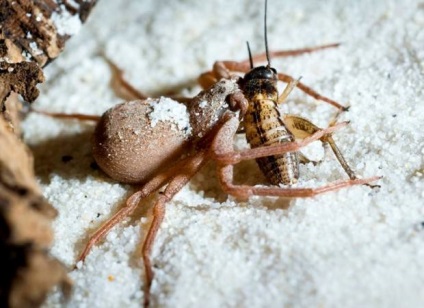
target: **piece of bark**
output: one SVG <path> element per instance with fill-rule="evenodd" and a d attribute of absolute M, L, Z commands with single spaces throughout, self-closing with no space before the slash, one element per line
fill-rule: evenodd
<path fill-rule="evenodd" d="M 0 7 L 0 21 L 2 28 L 3 37 L 10 46 L 15 46 L 25 60 L 29 61 L 33 59 L 42 67 L 48 62 L 57 57 L 63 49 L 65 42 L 69 37 L 78 32 L 82 24 L 97 1 L 92 0 L 2 0 Z"/>
<path fill-rule="evenodd" d="M 42 68 L 60 54 L 64 47 L 65 41 L 79 30 L 81 23 L 85 21 L 96 0 L 0 0 L 0 307 L 38 307 L 53 287 L 59 285 L 63 290 L 65 295 L 70 292 L 71 283 L 66 274 L 66 270 L 62 264 L 50 256 L 48 251 L 54 238 L 50 223 L 58 213 L 44 198 L 35 180 L 32 155 L 20 139 L 19 112 L 21 107 L 18 95 L 28 102 L 34 101 L 40 93 L 36 85 L 44 81 Z"/>
<path fill-rule="evenodd" d="M 34 177 L 32 156 L 27 148 L 10 130 L 6 121 L 0 117 L 0 154 L 0 273 L 0 307 L 32 307 L 40 305 L 51 288 L 58 284 L 68 291 L 70 287 L 70 282 L 67 277 L 65 268 L 56 260 L 49 256 L 48 249 L 54 237 L 51 228 L 51 221 L 57 214 L 56 210 L 44 199 Z"/>
<path fill-rule="evenodd" d="M 5 109 L 4 102 L 12 91 L 20 94 L 26 102 L 33 102 L 40 93 L 35 86 L 45 80 L 41 68 L 58 56 L 63 49 L 67 39 L 79 31 L 82 24 L 88 16 L 97 0 L 0 0 L 0 112 Z"/>

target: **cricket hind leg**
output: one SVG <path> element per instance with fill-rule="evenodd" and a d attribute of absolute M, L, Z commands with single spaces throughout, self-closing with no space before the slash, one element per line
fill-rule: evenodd
<path fill-rule="evenodd" d="M 310 121 L 304 118 L 298 116 L 290 115 L 285 115 L 283 118 L 283 122 L 296 139 L 303 139 L 311 136 L 321 130 L 321 129 L 314 124 Z M 339 148 L 337 146 L 331 134 L 328 134 L 319 139 L 324 144 L 322 145 L 328 144 L 331 148 L 338 161 L 344 170 L 351 180 L 354 180 L 358 178 L 345 159 Z M 329 125 L 335 125 L 335 122 L 333 122 Z"/>
<path fill-rule="evenodd" d="M 311 142 L 324 138 L 329 134 L 347 124 L 345 122 L 316 132 L 308 135 L 303 141 L 299 141 L 283 144 L 240 151 L 234 151 L 233 146 L 233 137 L 237 130 L 238 122 L 235 118 L 230 118 L 217 133 L 211 147 L 212 155 L 217 162 L 218 176 L 223 189 L 228 193 L 240 199 L 244 200 L 253 195 L 270 196 L 276 196 L 289 198 L 298 197 L 311 197 L 323 193 L 340 189 L 346 187 L 365 184 L 378 180 L 380 177 L 376 176 L 371 178 L 361 179 L 356 178 L 347 180 L 333 182 L 323 186 L 315 188 L 295 188 L 291 187 L 287 188 L 277 187 L 262 187 L 243 185 L 237 185 L 233 184 L 233 165 L 243 160 L 252 159 L 294 151 L 297 151 Z"/>
<path fill-rule="evenodd" d="M 299 163 L 304 164 L 308 164 L 310 163 L 316 166 L 322 162 L 322 159 L 317 161 L 316 160 L 312 160 L 303 154 L 304 153 L 298 152 Z"/>
<path fill-rule="evenodd" d="M 297 116 L 291 115 L 286 115 L 283 120 L 288 129 L 294 134 L 295 138 L 303 138 L 310 137 L 314 134 L 321 130 L 321 129 L 314 124 L 308 120 Z M 331 134 L 327 134 L 320 139 L 324 146 L 329 145 L 337 160 L 351 180 L 357 180 L 358 177 L 349 165 L 335 142 Z M 330 127 L 335 126 L 337 118 L 340 113 L 330 122 Z M 372 188 L 377 188 L 381 185 L 374 185 L 367 183 L 363 184 Z"/>

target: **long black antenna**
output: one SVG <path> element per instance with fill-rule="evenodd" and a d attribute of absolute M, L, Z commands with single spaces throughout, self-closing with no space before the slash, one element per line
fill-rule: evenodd
<path fill-rule="evenodd" d="M 264 22 L 264 32 L 265 42 L 266 56 L 268 63 L 268 67 L 270 67 L 271 66 L 270 61 L 268 46 L 267 31 L 267 0 L 265 0 L 265 5 Z"/>
<path fill-rule="evenodd" d="M 253 60 L 251 52 L 250 46 L 248 41 L 246 41 L 248 51 L 250 64 L 250 68 L 253 69 Z"/>

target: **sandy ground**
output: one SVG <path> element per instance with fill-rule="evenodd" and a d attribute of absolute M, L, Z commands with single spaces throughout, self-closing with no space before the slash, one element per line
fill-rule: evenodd
<path fill-rule="evenodd" d="M 352 107 L 339 120 L 351 120 L 351 125 L 336 134 L 335 139 L 354 170 L 361 176 L 382 175 L 381 189 L 354 187 L 308 199 L 286 200 L 268 197 L 253 197 L 247 202 L 237 202 L 223 194 L 215 177 L 214 164 L 208 164 L 170 203 L 152 253 L 155 275 L 152 290 L 152 306 L 169 307 L 279 307 L 421 307 L 424 300 L 424 160 L 424 50 L 424 4 L 414 0 L 394 1 L 293 1 L 269 0 L 269 44 L 271 49 L 291 49 L 336 42 L 342 43 L 341 47 L 293 58 L 271 59 L 275 68 L 298 78 L 321 93 Z M 110 70 L 101 54 L 106 55 L 124 70 L 126 78 L 137 88 L 153 96 L 173 91 L 188 95 L 197 94 L 196 77 L 219 59 L 243 60 L 247 57 L 245 42 L 249 41 L 254 53 L 263 52 L 263 1 L 243 0 L 224 1 L 165 0 L 123 1 L 101 0 L 89 21 L 69 43 L 60 58 L 46 69 L 47 79 L 34 106 L 39 109 L 57 112 L 99 114 L 121 101 L 109 86 Z M 124 203 L 135 187 L 118 184 L 93 167 L 90 144 L 93 125 L 49 118 L 32 113 L 24 122 L 25 138 L 34 151 L 37 176 L 47 198 L 61 212 L 54 225 L 56 240 L 51 252 L 71 268 L 90 234 Z M 82 267 L 69 273 L 75 284 L 74 293 L 67 303 L 62 303 L 58 292 L 51 295 L 45 307 L 137 307 L 141 304 L 144 273 L 140 257 L 141 242 L 146 230 L 151 200 L 147 200 L 133 217 L 115 228 L 90 254 Z M 335 109 L 294 90 L 282 111 L 301 115 L 325 127 L 335 113 Z M 331 154 L 319 166 L 307 165 L 301 167 L 301 186 L 315 187 L 346 176 Z M 237 168 L 236 178 L 251 184 L 264 181 L 254 162 L 246 162 Z M 306 150 L 313 159 L 323 158 L 322 148 L 318 145 Z M 244 146 L 241 137 L 236 145 Z"/>

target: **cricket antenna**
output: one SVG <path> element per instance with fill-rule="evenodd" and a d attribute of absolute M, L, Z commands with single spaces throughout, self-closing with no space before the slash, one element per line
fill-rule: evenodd
<path fill-rule="evenodd" d="M 264 34 L 265 42 L 266 56 L 268 64 L 268 68 L 269 67 L 271 66 L 270 61 L 268 46 L 267 31 L 267 0 L 265 0 L 265 5 L 264 22 Z"/>
<path fill-rule="evenodd" d="M 253 69 L 253 60 L 251 52 L 250 46 L 248 41 L 246 41 L 248 51 L 250 64 L 250 68 Z"/>

